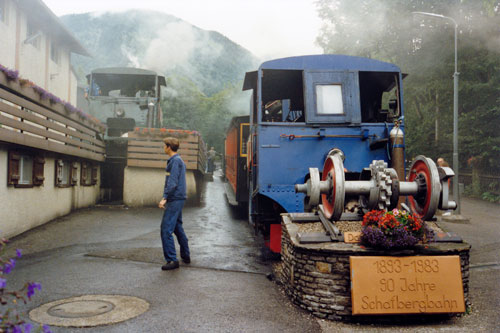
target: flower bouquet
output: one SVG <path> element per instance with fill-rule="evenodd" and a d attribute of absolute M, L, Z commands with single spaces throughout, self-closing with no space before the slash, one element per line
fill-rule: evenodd
<path fill-rule="evenodd" d="M 432 237 L 432 232 L 422 220 L 406 211 L 394 209 L 392 211 L 374 210 L 368 212 L 364 215 L 362 224 L 363 228 L 361 236 L 361 243 L 367 246 L 384 249 L 402 249 L 411 247 L 420 242 L 425 243 L 428 239 Z"/>

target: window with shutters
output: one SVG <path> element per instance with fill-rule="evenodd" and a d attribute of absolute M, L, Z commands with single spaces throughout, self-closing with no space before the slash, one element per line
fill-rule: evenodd
<path fill-rule="evenodd" d="M 33 183 L 33 159 L 31 156 L 27 155 L 20 155 L 19 162 L 19 179 L 18 184 L 21 185 L 32 185 Z"/>
<path fill-rule="evenodd" d="M 92 164 L 88 162 L 82 162 L 81 165 L 81 173 L 80 184 L 84 186 L 88 186 L 93 185 L 92 182 Z"/>
<path fill-rule="evenodd" d="M 44 179 L 44 166 L 45 160 L 42 156 L 38 156 L 27 152 L 9 151 L 8 170 L 8 185 L 18 187 L 30 187 L 43 185 Z"/>
<path fill-rule="evenodd" d="M 93 185 L 97 184 L 98 180 L 98 170 L 99 170 L 97 165 L 92 165 L 92 173 L 91 184 Z"/>
<path fill-rule="evenodd" d="M 33 159 L 33 185 L 38 186 L 44 185 L 43 184 L 45 178 L 44 175 L 44 168 L 45 160 L 43 157 L 39 156 L 35 156 Z"/>
<path fill-rule="evenodd" d="M 52 41 L 50 44 L 50 57 L 53 62 L 57 64 L 60 64 L 60 52 L 58 48 L 54 42 Z"/>
<path fill-rule="evenodd" d="M 59 159 L 57 161 L 56 159 L 56 164 L 55 171 L 56 169 L 55 185 L 58 187 L 67 187 L 75 184 L 71 181 L 72 171 L 72 164 L 69 160 Z"/>
<path fill-rule="evenodd" d="M 19 153 L 12 151 L 9 152 L 8 167 L 8 185 L 16 185 L 19 183 L 20 175 L 20 164 L 21 156 Z"/>
<path fill-rule="evenodd" d="M 70 181 L 72 186 L 76 185 L 78 181 L 78 162 L 72 162 L 71 165 L 71 174 Z"/>
<path fill-rule="evenodd" d="M 27 22 L 26 33 L 26 38 L 24 42 L 26 44 L 30 44 L 34 46 L 35 48 L 40 49 L 41 31 L 30 21 Z"/>
<path fill-rule="evenodd" d="M 7 7 L 6 0 L 0 0 L 0 22 L 7 23 Z"/>

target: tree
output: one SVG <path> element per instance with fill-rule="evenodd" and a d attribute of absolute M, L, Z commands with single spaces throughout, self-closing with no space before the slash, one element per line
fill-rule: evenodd
<path fill-rule="evenodd" d="M 217 151 L 222 151 L 225 131 L 232 117 L 239 114 L 244 114 L 248 112 L 238 101 L 241 97 L 241 89 L 242 83 L 234 84 L 230 84 L 223 90 L 211 96 L 207 96 L 201 92 L 195 84 L 186 78 L 177 76 L 168 77 L 166 97 L 162 102 L 162 109 L 164 113 L 164 127 L 171 128 L 177 128 L 191 130 L 195 130 L 201 133 L 202 137 L 208 146 L 214 146 Z"/>
<path fill-rule="evenodd" d="M 425 0 L 318 0 L 316 4 L 323 25 L 317 40 L 325 53 L 340 53 L 374 58 L 395 63 L 409 76 L 404 82 L 404 100 L 407 155 L 411 157 L 422 154 L 435 158 L 443 155 L 451 161 L 453 121 L 454 26 L 446 20 L 424 16 L 411 15 L 415 11 L 430 12 L 454 17 L 459 23 L 459 70 L 460 74 L 459 97 L 459 151 L 461 170 L 467 166 L 467 161 L 472 157 L 482 162 L 476 164 L 484 171 L 498 175 L 500 141 L 497 129 L 499 122 L 500 56 L 500 1 L 496 0 Z"/>

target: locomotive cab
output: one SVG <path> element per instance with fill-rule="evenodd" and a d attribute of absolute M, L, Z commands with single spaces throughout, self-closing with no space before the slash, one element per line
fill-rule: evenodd
<path fill-rule="evenodd" d="M 162 114 L 160 106 L 161 94 L 161 87 L 166 85 L 165 78 L 153 71 L 135 68 L 118 68 L 105 68 L 93 70 L 87 77 L 89 86 L 87 94 L 87 100 L 89 104 L 89 113 L 101 121 L 106 123 L 108 128 L 107 137 L 118 137 L 136 127 L 162 127 Z"/>

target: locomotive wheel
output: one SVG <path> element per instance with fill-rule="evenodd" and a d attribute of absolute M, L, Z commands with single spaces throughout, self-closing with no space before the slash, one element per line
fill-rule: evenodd
<path fill-rule="evenodd" d="M 345 179 L 343 162 L 340 154 L 334 154 L 327 157 L 324 164 L 322 176 L 322 181 L 329 181 L 332 185 L 327 194 L 321 194 L 321 200 L 325 217 L 333 221 L 339 220 L 344 209 L 345 191 Z"/>
<path fill-rule="evenodd" d="M 410 169 L 409 180 L 411 182 L 417 182 L 419 185 L 419 189 L 417 194 L 408 197 L 411 211 L 423 220 L 427 220 L 433 217 L 437 209 L 439 203 L 441 188 L 438 170 L 434 162 L 430 159 L 420 155 L 413 161 Z"/>
<path fill-rule="evenodd" d="M 320 196 L 320 179 L 319 170 L 316 168 L 309 168 L 309 173 L 310 177 L 304 185 L 306 186 L 306 189 L 304 201 L 304 211 L 309 212 L 315 207 L 319 204 Z M 304 189 L 298 191 L 301 191 L 304 193 Z"/>
<path fill-rule="evenodd" d="M 309 205 L 313 206 L 317 206 L 319 204 L 320 194 L 320 179 L 319 170 L 316 168 L 309 168 L 310 176 L 310 192 L 306 194 L 309 196 Z"/>

